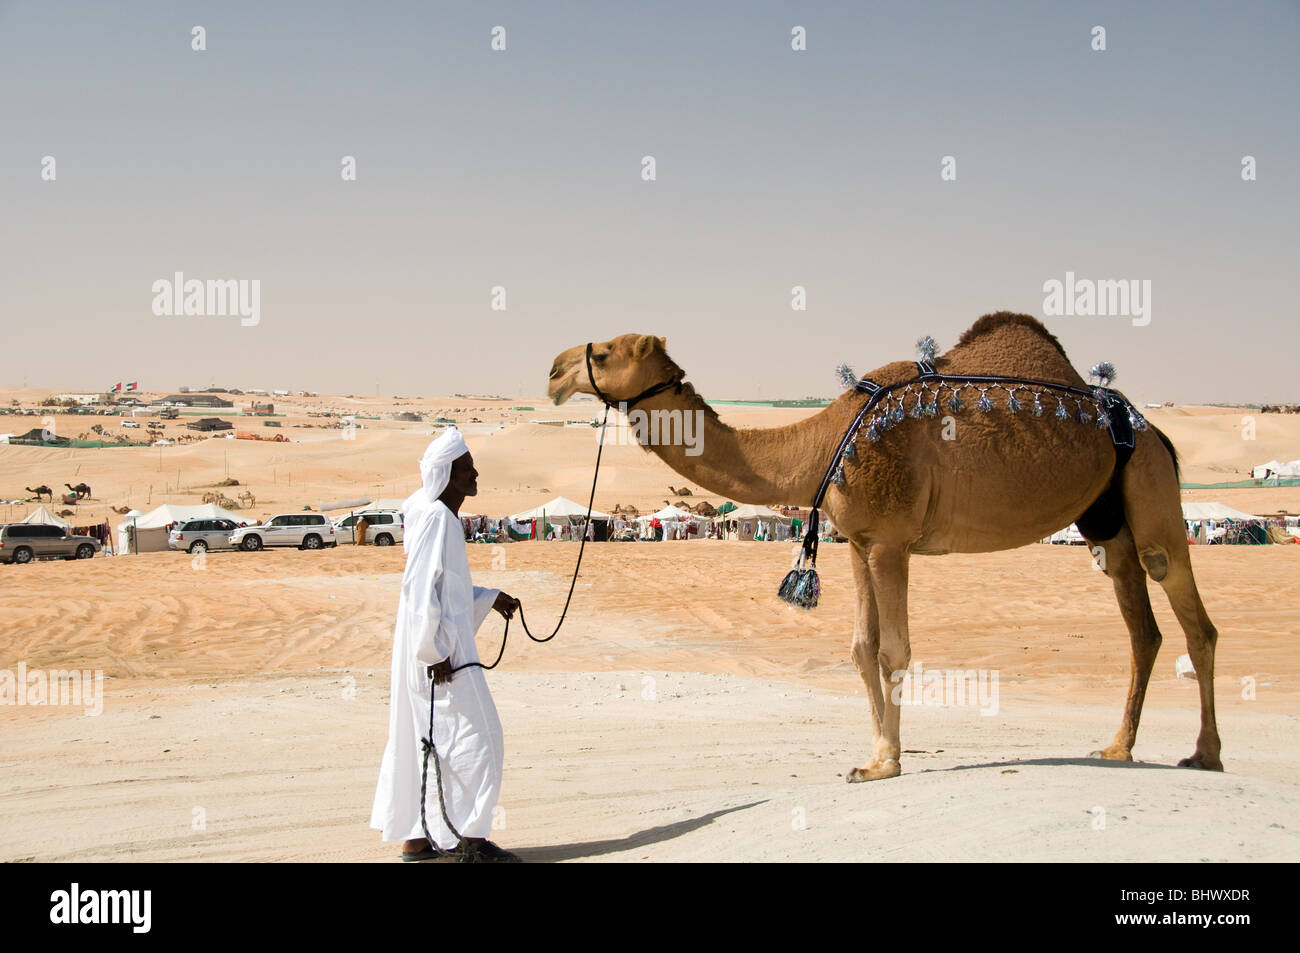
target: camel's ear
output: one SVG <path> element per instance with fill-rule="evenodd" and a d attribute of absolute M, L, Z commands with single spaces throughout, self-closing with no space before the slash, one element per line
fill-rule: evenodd
<path fill-rule="evenodd" d="M 633 350 L 633 358 L 637 360 L 641 360 L 648 356 L 653 349 L 656 339 L 650 335 L 643 335 L 638 338 Z M 663 340 L 662 338 L 659 340 L 662 345 Z"/>

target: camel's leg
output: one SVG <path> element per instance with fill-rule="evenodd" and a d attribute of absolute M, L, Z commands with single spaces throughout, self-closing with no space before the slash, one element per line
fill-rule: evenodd
<path fill-rule="evenodd" d="M 1188 648 L 1198 678 L 1201 710 L 1200 729 L 1194 755 L 1179 762 L 1180 766 L 1189 766 L 1222 771 L 1221 744 L 1216 722 L 1213 679 L 1217 630 L 1210 620 L 1199 595 L 1193 574 L 1172 459 L 1151 432 L 1142 435 L 1123 480 L 1125 511 L 1142 565 L 1150 577 L 1161 585 L 1185 634 Z"/>
<path fill-rule="evenodd" d="M 866 687 L 870 708 L 874 751 L 880 751 L 884 727 L 887 686 L 882 688 L 879 663 L 879 621 L 873 593 L 866 551 L 854 543 L 851 547 L 851 560 L 854 576 L 856 596 L 854 638 L 852 645 L 852 658 Z"/>
<path fill-rule="evenodd" d="M 1129 631 L 1131 644 L 1131 668 L 1130 683 L 1123 719 L 1110 747 L 1091 753 L 1096 757 L 1112 760 L 1130 761 L 1150 676 L 1162 639 L 1151 609 L 1146 577 L 1130 529 L 1125 525 L 1116 537 L 1103 543 L 1089 542 L 1090 547 L 1102 547 L 1103 569 L 1112 581 L 1121 612 Z"/>
<path fill-rule="evenodd" d="M 872 760 L 865 766 L 853 768 L 846 778 L 849 782 L 866 781 L 894 777 L 901 773 L 900 708 L 892 690 L 894 686 L 893 673 L 906 671 L 910 663 L 910 648 L 907 623 L 908 552 L 905 547 L 883 544 L 872 545 L 867 559 L 872 605 L 878 620 L 878 643 L 876 658 L 879 673 L 880 695 L 872 693 L 873 715 L 880 722 Z M 875 713 L 883 710 L 883 719 Z"/>
<path fill-rule="evenodd" d="M 1222 771 L 1221 743 L 1217 727 L 1213 685 L 1217 631 L 1210 620 L 1199 595 L 1190 565 L 1190 555 L 1184 538 L 1182 547 L 1170 556 L 1164 578 L 1159 580 L 1185 633 L 1188 650 L 1197 675 L 1201 706 L 1200 730 L 1194 755 L 1179 762 L 1180 766 Z"/>

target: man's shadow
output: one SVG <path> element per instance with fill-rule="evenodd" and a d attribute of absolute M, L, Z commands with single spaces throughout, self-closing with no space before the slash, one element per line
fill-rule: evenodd
<path fill-rule="evenodd" d="M 768 803 L 763 800 L 707 813 L 695 818 L 646 829 L 622 838 L 540 847 L 515 849 L 516 853 L 526 862 L 556 862 L 621 852 L 658 843 L 678 837 L 710 824 L 716 819 L 731 813 Z"/>

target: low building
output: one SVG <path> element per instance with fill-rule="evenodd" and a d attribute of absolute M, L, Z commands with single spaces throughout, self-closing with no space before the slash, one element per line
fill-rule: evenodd
<path fill-rule="evenodd" d="M 152 402 L 155 406 L 163 404 L 178 404 L 195 407 L 233 408 L 233 402 L 214 394 L 196 393 L 179 393 L 168 395 Z"/>
<path fill-rule="evenodd" d="M 233 424 L 230 422 L 217 417 L 207 417 L 186 423 L 187 429 L 205 432 L 214 431 L 229 430 L 233 429 Z"/>

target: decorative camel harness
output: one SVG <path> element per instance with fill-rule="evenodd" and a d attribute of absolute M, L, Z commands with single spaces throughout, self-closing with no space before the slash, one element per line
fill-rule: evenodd
<path fill-rule="evenodd" d="M 950 392 L 943 408 L 954 414 L 967 408 L 960 395 L 969 388 L 980 392 L 973 405 L 981 413 L 991 413 L 995 407 L 987 392 L 1000 389 L 1007 394 L 1006 407 L 1013 414 L 1024 408 L 1016 393 L 1022 392 L 1033 399 L 1029 411 L 1036 418 L 1047 414 L 1042 398 L 1056 397 L 1053 418 L 1108 429 L 1116 450 L 1116 464 L 1110 488 L 1087 510 L 1099 527 L 1098 539 L 1112 538 L 1118 527 L 1113 519 L 1096 509 L 1104 499 L 1111 510 L 1117 503 L 1116 479 L 1132 455 L 1135 444 L 1134 432 L 1148 429 L 1147 421 L 1123 395 L 1107 386 L 1116 377 L 1115 367 L 1107 361 L 1094 365 L 1090 375 L 1097 383 L 1089 389 L 1054 382 L 1001 376 L 938 374 L 933 362 L 938 347 L 929 335 L 918 342 L 917 377 L 884 387 L 867 378 L 858 378 L 845 363 L 836 368 L 843 386 L 869 395 L 836 448 L 817 491 L 802 546 L 795 564 L 778 588 L 778 597 L 792 605 L 807 609 L 817 607 L 821 585 L 815 568 L 818 542 L 819 510 L 831 485 L 845 484 L 844 463 L 856 459 L 858 440 L 864 435 L 870 443 L 880 442 L 883 433 L 909 418 L 936 418 L 944 391 Z M 1067 400 L 1073 402 L 1073 412 L 1067 406 Z"/>

